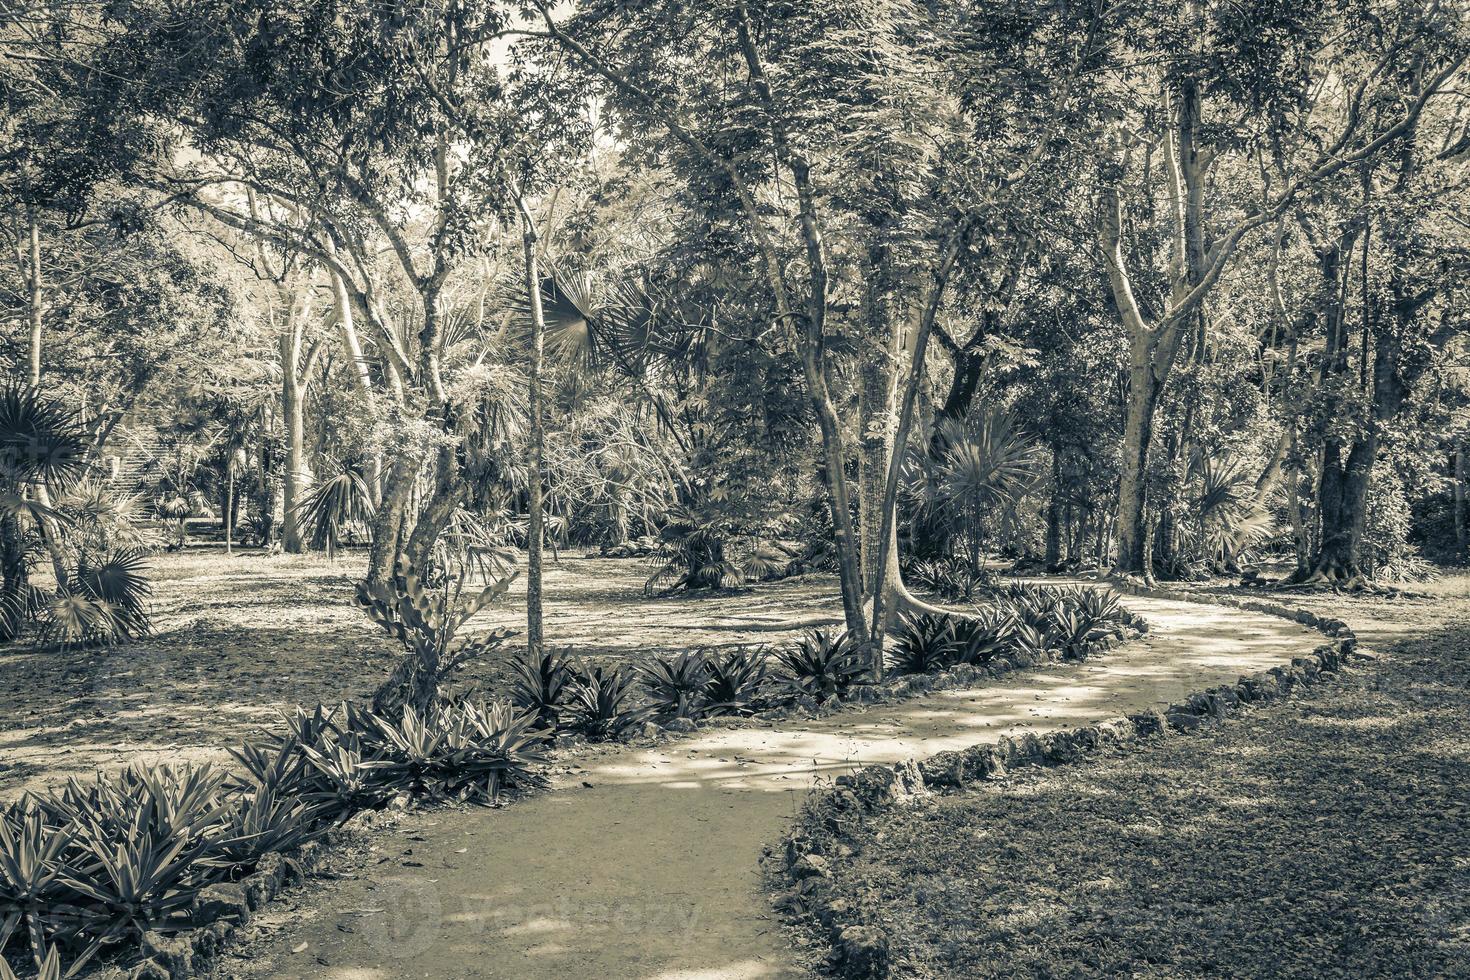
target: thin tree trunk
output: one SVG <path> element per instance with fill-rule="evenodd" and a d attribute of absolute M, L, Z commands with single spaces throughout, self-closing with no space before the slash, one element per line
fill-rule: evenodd
<path fill-rule="evenodd" d="M 1466 551 L 1467 543 L 1466 488 L 1467 471 L 1463 436 L 1456 438 L 1453 456 L 1453 519 L 1457 546 L 1462 555 Z"/>
<path fill-rule="evenodd" d="M 224 509 L 224 527 L 226 551 L 227 555 L 232 554 L 235 492 L 235 469 L 232 461 L 227 464 L 227 480 L 226 501 Z"/>
<path fill-rule="evenodd" d="M 27 209 L 27 308 L 29 330 L 28 347 L 28 383 L 38 393 L 41 385 L 44 314 L 44 275 L 42 264 L 39 221 L 36 208 L 30 205 Z M 38 520 L 38 528 L 50 559 L 58 586 L 65 585 L 67 578 L 67 563 L 60 539 L 60 529 L 52 519 L 43 517 Z M 34 487 L 34 495 L 38 504 L 49 508 L 52 502 L 48 486 L 38 480 Z"/>
<path fill-rule="evenodd" d="M 541 404 L 541 378 L 544 343 L 544 323 L 537 252 L 537 230 L 526 202 L 519 195 L 517 200 L 522 216 L 525 281 L 531 316 L 531 339 L 528 378 L 528 409 L 530 416 L 530 458 L 528 462 L 528 511 L 527 554 L 528 568 L 527 591 L 527 645 L 531 654 L 539 654 L 543 648 L 543 528 L 542 475 L 544 448 L 544 428 Z"/>
<path fill-rule="evenodd" d="M 376 414 L 377 404 L 367 360 L 364 355 L 356 327 L 352 303 L 344 281 L 335 269 L 329 269 L 337 318 L 348 357 L 351 361 L 353 373 L 370 414 Z M 373 504 L 376 508 L 382 504 L 384 467 L 381 453 L 374 452 L 370 461 L 370 472 L 369 487 Z"/>

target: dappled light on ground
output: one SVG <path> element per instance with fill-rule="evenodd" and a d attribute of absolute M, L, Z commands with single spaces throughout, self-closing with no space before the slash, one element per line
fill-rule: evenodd
<path fill-rule="evenodd" d="M 0 799 L 13 798 L 25 790 L 133 763 L 228 762 L 226 748 L 275 723 L 283 709 L 368 696 L 391 670 L 399 652 L 353 605 L 351 592 L 365 561 L 357 552 L 331 561 L 321 557 L 240 553 L 232 557 L 204 548 L 152 558 L 156 635 L 118 649 L 66 651 L 0 647 Z M 831 621 L 839 612 L 835 582 L 821 575 L 765 584 L 747 593 L 654 600 L 642 594 L 649 565 L 639 560 L 583 559 L 569 555 L 546 568 L 547 636 L 571 653 L 619 660 L 696 645 L 724 646 L 781 642 L 808 624 Z M 472 620 L 467 635 L 498 626 L 524 628 L 524 576 L 505 599 Z M 517 649 L 513 642 L 504 655 L 464 672 L 463 683 L 495 690 L 504 679 L 506 658 Z"/>
<path fill-rule="evenodd" d="M 715 727 L 658 747 L 615 750 L 563 776 L 556 791 L 495 812 L 436 814 L 434 828 L 412 836 L 411 857 L 391 858 L 382 871 L 332 886 L 305 924 L 289 927 L 263 948 L 250 951 L 260 976 L 331 978 L 349 966 L 434 978 L 494 976 L 539 980 L 568 977 L 670 978 L 792 978 L 804 975 L 791 958 L 760 890 L 758 859 L 764 845 L 776 840 L 815 781 L 871 763 L 895 761 L 988 741 L 1010 732 L 1062 729 L 1179 700 L 1189 693 L 1307 653 L 1320 640 L 1316 634 L 1274 618 L 1182 603 L 1139 600 L 1128 603 L 1154 624 L 1149 636 L 1092 661 L 1023 674 L 974 689 L 943 692 L 909 702 L 848 711 L 829 718 Z M 411 860 L 416 884 L 389 886 L 381 876 Z M 381 908 L 343 932 L 344 908 Z M 303 941 L 324 964 L 288 953 Z M 1218 833 L 1204 824 L 1183 833 Z"/>

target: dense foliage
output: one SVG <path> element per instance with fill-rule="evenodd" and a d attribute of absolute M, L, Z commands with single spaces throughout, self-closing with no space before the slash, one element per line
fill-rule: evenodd
<path fill-rule="evenodd" d="M 393 630 L 404 569 L 472 595 L 526 560 L 528 648 L 544 651 L 542 549 L 584 548 L 650 557 L 650 594 L 738 589 L 814 569 L 836 572 L 851 651 L 821 646 L 821 697 L 841 690 L 852 658 L 881 674 L 883 634 L 922 607 L 903 579 L 952 602 L 984 592 L 994 563 L 1183 578 L 1265 571 L 1264 580 L 1354 588 L 1426 576 L 1470 547 L 1465 451 L 1470 250 L 1459 205 L 1470 177 L 1469 26 L 1452 4 L 1123 0 L 1103 5 L 837 0 L 540 4 L 442 0 L 410 5 L 274 0 L 85 1 L 0 14 L 0 358 L 17 381 L 0 400 L 0 631 L 67 645 L 122 642 L 148 627 L 136 548 L 185 547 L 198 535 L 289 551 L 367 548 L 364 594 Z M 459 656 L 450 633 L 407 617 L 407 657 L 388 688 L 422 714 Z M 609 675 L 575 688 L 595 716 L 636 679 Z M 1016 635 L 1043 649 L 1054 622 L 1025 621 Z"/>

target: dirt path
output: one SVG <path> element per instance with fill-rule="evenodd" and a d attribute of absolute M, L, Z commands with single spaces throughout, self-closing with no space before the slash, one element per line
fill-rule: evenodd
<path fill-rule="evenodd" d="M 815 776 L 962 747 L 1021 730 L 1048 731 L 1169 703 L 1189 693 L 1308 653 L 1319 636 L 1276 618 L 1195 604 L 1135 599 L 1128 603 L 1154 627 L 1148 637 L 1086 664 L 1069 665 L 987 686 L 825 719 L 706 731 L 661 748 L 613 752 L 563 780 L 559 790 L 502 810 L 427 814 L 410 820 L 379 847 L 384 863 L 361 878 L 335 882 L 310 897 L 306 914 L 224 966 L 236 975 L 337 980 L 392 980 L 399 977 L 642 980 L 756 980 L 805 976 L 790 957 L 760 889 L 758 861 L 762 847 L 778 838 Z"/>

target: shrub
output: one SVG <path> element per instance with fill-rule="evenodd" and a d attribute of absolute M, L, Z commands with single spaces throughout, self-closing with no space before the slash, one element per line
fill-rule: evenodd
<path fill-rule="evenodd" d="M 1011 638 L 1011 647 L 1014 652 L 1037 659 L 1045 659 L 1052 647 L 1047 633 L 1025 622 L 1020 622 L 1014 628 Z"/>
<path fill-rule="evenodd" d="M 575 727 L 589 738 L 601 740 L 612 739 L 644 719 L 647 713 L 646 709 L 635 709 L 630 702 L 635 689 L 636 676 L 623 667 L 585 666 L 577 670 L 571 689 L 569 708 Z"/>
<path fill-rule="evenodd" d="M 970 564 L 967 560 L 952 555 L 942 558 L 917 560 L 911 563 L 906 571 L 906 576 L 914 584 L 946 600 L 972 602 L 985 593 L 996 588 L 999 581 L 994 572 Z"/>
<path fill-rule="evenodd" d="M 999 607 L 987 607 L 976 611 L 972 616 L 954 618 L 952 626 L 956 650 L 955 657 L 956 662 L 985 667 L 1000 653 L 1010 647 L 1016 629 L 1019 624 L 1017 618 L 1010 610 Z"/>
<path fill-rule="evenodd" d="M 820 703 L 833 697 L 844 697 L 851 687 L 861 682 L 867 673 L 868 665 L 847 632 L 836 634 L 816 629 L 809 632 L 791 648 L 777 653 L 777 659 L 786 676 L 784 682 L 788 690 L 800 695 L 811 696 Z"/>
<path fill-rule="evenodd" d="M 888 662 L 894 673 L 913 674 L 929 673 L 944 669 L 954 663 L 958 651 L 955 632 L 956 617 L 945 614 L 916 614 L 902 613 L 897 627 L 894 631 L 895 645 Z"/>
<path fill-rule="evenodd" d="M 667 718 L 694 718 L 703 712 L 706 691 L 710 678 L 708 659 L 703 651 L 686 651 L 672 658 L 656 658 L 639 668 L 645 688 L 653 703 L 653 710 L 657 715 Z"/>
<path fill-rule="evenodd" d="M 512 661 L 512 677 L 510 697 L 514 705 L 535 712 L 537 727 L 554 732 L 561 725 L 561 713 L 570 694 L 575 675 L 567 658 L 545 649 L 538 652 L 532 651 L 523 658 Z"/>
<path fill-rule="evenodd" d="M 709 659 L 709 680 L 705 693 L 707 702 L 705 710 L 707 714 L 718 715 L 732 714 L 741 715 L 754 713 L 759 702 L 760 694 L 768 673 L 766 651 L 762 648 L 752 649 L 737 649 Z"/>
<path fill-rule="evenodd" d="M 366 615 L 402 644 L 407 654 L 373 697 L 374 712 L 395 719 L 401 716 L 405 706 L 412 706 L 421 717 L 427 714 L 438 695 L 441 682 L 472 660 L 498 647 L 517 632 L 500 628 L 470 640 L 456 635 L 466 621 L 507 590 L 516 573 L 464 594 L 465 578 L 448 578 L 436 588 L 424 583 L 421 572 L 400 557 L 392 583 L 358 583 L 355 600 Z"/>

